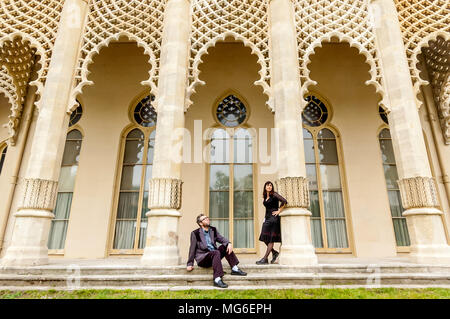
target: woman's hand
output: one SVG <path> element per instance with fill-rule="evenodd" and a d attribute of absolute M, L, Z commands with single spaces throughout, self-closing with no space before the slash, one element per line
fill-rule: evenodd
<path fill-rule="evenodd" d="M 277 216 L 281 213 L 280 212 L 278 209 L 277 211 L 273 211 L 272 214 L 273 216 Z"/>

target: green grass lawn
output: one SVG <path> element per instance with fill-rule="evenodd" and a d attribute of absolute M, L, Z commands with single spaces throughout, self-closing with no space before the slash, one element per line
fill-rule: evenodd
<path fill-rule="evenodd" d="M 358 288 L 360 289 L 327 289 L 314 289 L 246 290 L 198 290 L 176 291 L 150 291 L 128 290 L 87 290 L 65 291 L 47 290 L 49 291 L 12 291 L 0 290 L 0 299 L 107 299 L 450 299 L 450 289 L 437 288 L 417 289 L 384 288 L 372 289 Z"/>

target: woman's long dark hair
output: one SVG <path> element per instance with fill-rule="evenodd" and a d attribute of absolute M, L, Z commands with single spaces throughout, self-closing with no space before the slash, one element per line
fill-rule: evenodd
<path fill-rule="evenodd" d="M 268 196 L 273 195 L 274 191 L 274 186 L 272 182 L 268 181 L 264 184 L 263 193 L 263 199 L 266 199 L 267 192 L 266 189 L 266 185 L 270 184 L 271 186 L 272 184 L 272 189 L 269 194 L 270 195 Z"/>

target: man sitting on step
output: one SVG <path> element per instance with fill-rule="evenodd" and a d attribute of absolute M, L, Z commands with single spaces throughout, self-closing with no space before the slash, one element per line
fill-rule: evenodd
<path fill-rule="evenodd" d="M 223 282 L 222 278 L 224 273 L 221 260 L 224 256 L 232 268 L 231 275 L 247 276 L 247 274 L 237 267 L 239 262 L 236 256 L 232 250 L 232 244 L 218 232 L 216 228 L 210 225 L 210 219 L 202 213 L 197 217 L 196 222 L 201 227 L 191 232 L 189 255 L 187 263 L 187 271 L 193 271 L 194 257 L 197 262 L 198 266 L 206 268 L 213 266 L 214 287 L 226 288 L 229 286 Z M 216 245 L 216 241 L 222 244 L 218 249 Z"/>

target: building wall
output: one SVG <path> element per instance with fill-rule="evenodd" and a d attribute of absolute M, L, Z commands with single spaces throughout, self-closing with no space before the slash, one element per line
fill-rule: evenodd
<path fill-rule="evenodd" d="M 96 85 L 85 88 L 80 100 L 83 106 L 83 116 L 78 126 L 83 134 L 83 139 L 65 250 L 65 258 L 105 258 L 108 254 L 111 240 L 114 230 L 112 226 L 116 213 L 113 206 L 117 185 L 117 174 L 121 168 L 119 160 L 122 133 L 132 123 L 128 116 L 130 103 L 146 89 L 139 83 L 147 79 L 149 70 L 148 57 L 134 43 L 112 43 L 95 57 L 90 69 L 91 73 L 89 77 Z M 347 224 L 350 244 L 354 255 L 361 257 L 387 257 L 396 255 L 395 241 L 378 141 L 378 132 L 383 123 L 378 114 L 378 98 L 373 87 L 363 84 L 369 77 L 369 66 L 364 62 L 365 58 L 348 45 L 332 43 L 317 49 L 310 65 L 311 77 L 319 84 L 310 88 L 327 99 L 331 106 L 332 112 L 331 124 L 339 133 L 342 166 L 346 177 L 342 182 L 347 201 Z M 186 113 L 186 127 L 194 138 L 194 121 L 201 120 L 203 130 L 216 125 L 212 110 L 217 100 L 229 90 L 233 90 L 243 97 L 250 111 L 248 126 L 255 129 L 266 128 L 270 131 L 274 124 L 273 114 L 265 104 L 267 99 L 261 88 L 253 84 L 259 77 L 257 60 L 250 50 L 239 43 L 218 43 L 202 59 L 200 79 L 207 85 L 197 87 L 197 93 L 192 96 L 193 103 Z M 184 163 L 182 167 L 183 193 L 179 235 L 180 253 L 184 263 L 187 258 L 190 231 L 196 228 L 195 218 L 200 212 L 207 213 L 207 198 L 208 194 L 207 165 L 203 163 Z M 245 256 L 257 260 L 265 250 L 265 245 L 257 240 L 264 216 L 261 194 L 264 182 L 268 180 L 275 181 L 277 174 L 264 174 L 260 172 L 264 165 L 255 164 L 255 211 L 256 254 Z M 19 186 L 14 199 L 11 212 L 16 210 L 21 191 Z M 26 145 L 22 167 L 26 167 L 30 146 Z M 9 240 L 14 219 L 11 214 L 6 239 Z M 435 165 L 435 152 L 430 150 Z M 336 253 L 336 257 L 349 256 Z M 32 123 L 30 141 L 34 127 Z"/>
<path fill-rule="evenodd" d="M 7 124 L 9 120 L 8 117 L 10 113 L 10 110 L 11 106 L 9 103 L 8 99 L 2 94 L 0 94 L 0 144 L 8 138 L 8 129 L 3 126 L 3 125 Z"/>

